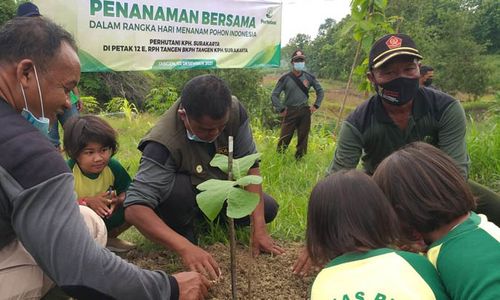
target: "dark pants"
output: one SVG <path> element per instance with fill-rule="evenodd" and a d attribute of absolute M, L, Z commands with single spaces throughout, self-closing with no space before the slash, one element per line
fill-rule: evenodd
<path fill-rule="evenodd" d="M 487 216 L 488 220 L 494 223 L 500 227 L 500 195 L 499 195 L 488 188 L 482 185 L 471 180 L 468 180 L 469 187 L 470 187 L 473 194 L 477 199 L 477 205 L 476 212 Z"/>
<path fill-rule="evenodd" d="M 278 152 L 284 152 L 287 148 L 293 136 L 295 130 L 297 130 L 297 144 L 295 156 L 298 159 L 307 153 L 308 136 L 309 134 L 311 122 L 311 112 L 309 106 L 296 107 L 298 108 L 290 107 L 287 108 L 287 112 L 285 116 L 282 121 L 281 128 L 280 138 L 277 147 Z"/>
<path fill-rule="evenodd" d="M 195 220 L 203 220 L 203 214 L 197 205 L 196 198 L 197 191 L 191 182 L 190 176 L 183 174 L 176 174 L 175 183 L 169 198 L 156 208 L 155 212 L 169 227 L 195 244 L 197 243 L 194 228 Z M 263 193 L 264 203 L 264 215 L 266 224 L 272 222 L 277 214 L 279 205 L 270 195 Z M 243 218 L 234 220 L 236 226 L 248 226 L 250 223 L 250 217 L 248 216 Z M 225 208 L 220 215 L 225 215 Z"/>

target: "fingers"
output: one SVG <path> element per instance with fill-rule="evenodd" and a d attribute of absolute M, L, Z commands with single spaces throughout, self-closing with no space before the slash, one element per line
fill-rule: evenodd
<path fill-rule="evenodd" d="M 285 250 L 279 246 L 274 244 L 271 250 L 271 253 L 276 255 L 280 255 L 285 253 Z"/>
<path fill-rule="evenodd" d="M 208 295 L 208 289 L 210 288 L 211 284 L 209 280 L 204 276 L 200 274 L 201 279 L 202 283 L 201 288 L 202 299 L 206 298 Z"/>
<path fill-rule="evenodd" d="M 220 276 L 220 269 L 216 266 L 214 267 L 211 263 L 207 262 L 203 262 L 205 263 L 200 263 L 194 264 L 188 267 L 192 271 L 193 271 L 197 272 L 204 276 L 206 276 L 211 280 L 217 280 Z"/>
<path fill-rule="evenodd" d="M 260 247 L 259 245 L 255 245 L 255 242 L 252 248 L 252 253 L 253 257 L 257 257 L 260 253 Z"/>
<path fill-rule="evenodd" d="M 292 269 L 292 273 L 301 276 L 305 276 L 309 271 L 312 265 L 311 261 L 307 252 L 308 251 L 303 250 L 299 256 L 299 257 L 294 265 Z"/>

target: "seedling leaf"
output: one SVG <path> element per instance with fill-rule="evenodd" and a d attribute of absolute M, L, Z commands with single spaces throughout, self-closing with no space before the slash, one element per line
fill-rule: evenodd
<path fill-rule="evenodd" d="M 236 181 L 236 184 L 243 187 L 252 184 L 258 184 L 262 183 L 262 178 L 261 176 L 253 175 L 250 175 L 242 177 Z"/>
<path fill-rule="evenodd" d="M 198 194 L 196 198 L 198 205 L 201 210 L 207 217 L 211 222 L 215 219 L 220 212 L 227 197 L 231 189 L 235 189 L 232 186 L 228 188 L 215 189 L 204 191 Z"/>
<path fill-rule="evenodd" d="M 260 199 L 259 195 L 255 193 L 249 192 L 240 188 L 232 187 L 228 196 L 227 216 L 236 219 L 242 218 L 251 214 L 259 203 Z"/>
<path fill-rule="evenodd" d="M 210 179 L 197 185 L 197 189 L 201 191 L 205 191 L 215 189 L 227 189 L 237 184 L 233 181 L 214 179 Z"/>
<path fill-rule="evenodd" d="M 244 176 L 248 175 L 248 170 L 254 165 L 255 161 L 260 158 L 261 154 L 259 153 L 255 153 L 250 155 L 233 160 L 233 177 L 237 180 Z M 221 154 L 216 154 L 210 163 L 211 166 L 216 167 L 222 170 L 223 172 L 228 173 L 228 156 Z"/>

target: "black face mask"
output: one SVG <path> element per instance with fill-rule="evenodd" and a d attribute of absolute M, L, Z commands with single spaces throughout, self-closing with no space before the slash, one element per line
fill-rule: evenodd
<path fill-rule="evenodd" d="M 377 93 L 383 100 L 392 105 L 396 105 L 400 106 L 405 104 L 412 100 L 416 94 L 419 88 L 419 78 L 414 79 L 402 77 L 393 80 L 385 84 L 380 85 L 382 91 L 379 91 L 378 85 L 376 88 Z"/>
<path fill-rule="evenodd" d="M 430 86 L 432 84 L 433 80 L 432 78 L 429 78 L 425 80 L 423 84 L 425 84 L 423 85 L 427 87 Z"/>

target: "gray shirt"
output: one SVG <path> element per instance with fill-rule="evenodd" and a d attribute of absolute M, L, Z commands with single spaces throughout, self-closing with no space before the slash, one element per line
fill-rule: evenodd
<path fill-rule="evenodd" d="M 136 204 L 146 205 L 153 209 L 155 208 L 169 197 L 175 183 L 175 178 L 177 166 L 165 147 L 161 147 L 163 153 L 154 157 L 148 157 L 147 152 L 143 153 L 138 171 L 133 181 L 128 190 L 124 205 L 125 207 Z M 235 136 L 234 143 L 234 157 L 239 158 L 251 154 L 256 153 L 256 147 L 253 139 L 248 117 L 245 117 Z M 163 157 L 163 159 L 158 159 L 155 157 Z"/>
<path fill-rule="evenodd" d="M 283 111 L 287 107 L 293 107 L 308 106 L 308 98 L 306 95 L 293 79 L 288 75 L 295 76 L 293 73 L 287 73 L 279 79 L 272 93 L 271 99 L 275 111 L 279 112 Z M 309 90 L 311 86 L 313 87 L 316 92 L 316 98 L 314 105 L 319 108 L 324 97 L 323 89 L 317 80 L 313 75 L 303 71 L 298 78 L 305 86 Z M 283 90 L 285 94 L 283 103 L 281 100 L 280 96 Z"/>
<path fill-rule="evenodd" d="M 83 219 L 80 214 L 76 199 L 73 176 L 66 163 L 50 142 L 35 128 L 25 120 L 0 97 L 0 153 L 0 241 L 0 249 L 18 238 L 40 267 L 60 287 L 71 296 L 77 298 L 93 297 L 98 298 L 133 299 L 171 299 L 171 282 L 177 288 L 176 280 L 162 271 L 147 271 L 125 261 L 108 250 L 97 245 L 91 237 Z"/>

